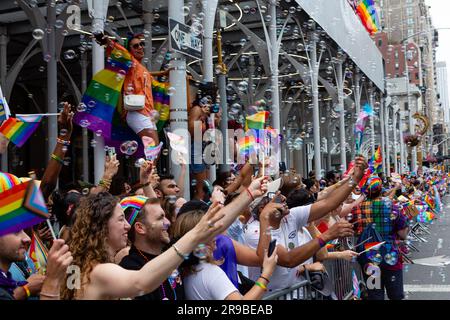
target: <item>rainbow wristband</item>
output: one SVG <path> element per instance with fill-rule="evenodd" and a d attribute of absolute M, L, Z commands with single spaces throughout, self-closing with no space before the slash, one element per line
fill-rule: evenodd
<path fill-rule="evenodd" d="M 267 288 L 263 283 L 256 281 L 255 284 L 256 285 L 263 289 L 265 291 L 267 291 Z"/>
<path fill-rule="evenodd" d="M 52 154 L 51 156 L 51 160 L 52 159 L 56 161 L 62 165 L 64 165 L 64 161 L 58 156 L 54 154 Z"/>
<path fill-rule="evenodd" d="M 26 285 L 22 286 L 22 287 L 25 292 L 27 296 L 28 299 L 31 295 L 31 293 L 28 287 L 28 285 Z"/>

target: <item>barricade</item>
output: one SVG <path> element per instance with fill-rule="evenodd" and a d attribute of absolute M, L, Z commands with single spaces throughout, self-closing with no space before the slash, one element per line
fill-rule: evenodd
<path fill-rule="evenodd" d="M 311 285 L 309 280 L 304 280 L 288 288 L 275 291 L 268 295 L 261 300 L 293 300 L 298 299 L 307 300 L 311 300 L 312 298 Z"/>

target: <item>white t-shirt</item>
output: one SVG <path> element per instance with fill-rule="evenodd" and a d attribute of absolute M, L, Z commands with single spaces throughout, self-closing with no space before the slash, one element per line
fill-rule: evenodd
<path fill-rule="evenodd" d="M 290 213 L 281 220 L 280 227 L 281 228 L 272 230 L 272 240 L 277 239 L 277 245 L 283 246 L 289 251 L 300 245 L 299 241 L 298 232 L 300 230 L 307 225 L 310 213 L 311 205 L 307 205 L 290 209 Z M 268 286 L 269 292 L 290 287 L 296 283 L 302 281 L 296 275 L 296 268 L 288 268 L 277 266 L 270 280 L 271 280 Z M 259 221 L 251 219 L 248 224 L 247 229 L 244 235 L 247 245 L 256 249 L 259 241 Z M 261 268 L 249 268 L 249 278 L 256 282 L 261 273 Z"/>
<path fill-rule="evenodd" d="M 299 241 L 299 245 L 301 246 L 309 242 L 313 239 L 311 235 L 308 230 L 304 227 L 298 232 Z M 313 257 L 312 257 L 308 259 L 303 263 L 300 265 L 310 264 L 314 263 L 314 261 Z"/>
<path fill-rule="evenodd" d="M 197 267 L 198 272 L 190 275 L 184 278 L 184 288 L 187 301 L 188 300 L 223 300 L 232 293 L 238 291 L 238 290 L 228 278 L 224 271 L 219 266 L 205 262 L 201 262 Z"/>

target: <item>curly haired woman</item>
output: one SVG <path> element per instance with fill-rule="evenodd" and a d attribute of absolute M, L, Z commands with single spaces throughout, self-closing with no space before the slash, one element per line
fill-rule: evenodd
<path fill-rule="evenodd" d="M 81 201 L 76 213 L 76 220 L 73 226 L 69 245 L 74 259 L 73 264 L 80 267 L 81 275 L 81 288 L 77 290 L 63 288 L 62 299 L 85 299 L 92 300 L 130 298 L 142 295 L 153 291 L 167 278 L 200 243 L 209 243 L 216 235 L 225 231 L 237 217 L 239 213 L 256 197 L 263 195 L 267 189 L 267 178 L 261 178 L 253 181 L 249 188 L 234 201 L 224 208 L 220 205 L 212 206 L 195 227 L 188 232 L 170 248 L 160 255 L 150 261 L 139 271 L 126 270 L 113 263 L 115 254 L 126 246 L 128 239 L 127 234 L 130 228 L 123 211 L 116 198 L 108 193 L 101 193 L 89 196 Z"/>
<path fill-rule="evenodd" d="M 200 243 L 207 241 L 216 235 L 222 228 L 221 222 L 217 223 L 223 216 L 217 210 L 211 210 L 201 222 L 186 236 L 161 255 L 148 263 L 139 271 L 132 271 L 126 270 L 113 263 L 115 254 L 126 246 L 128 241 L 127 234 L 130 228 L 117 199 L 108 193 L 101 193 L 87 197 L 82 200 L 77 211 L 77 217 L 73 227 L 69 246 L 73 252 L 73 264 L 81 268 L 81 288 L 77 290 L 72 290 L 66 287 L 62 291 L 62 299 L 87 299 L 91 300 L 125 298 L 138 296 L 151 291 L 159 286 L 183 260 L 184 255 L 190 252 Z"/>

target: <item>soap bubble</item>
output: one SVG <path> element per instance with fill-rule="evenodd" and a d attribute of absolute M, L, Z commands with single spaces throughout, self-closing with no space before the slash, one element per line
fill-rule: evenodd
<path fill-rule="evenodd" d="M 73 52 L 75 51 L 70 49 L 68 50 L 64 53 L 64 58 L 67 60 L 71 60 L 75 58 L 76 56 L 75 52 Z"/>
<path fill-rule="evenodd" d="M 85 104 L 82 102 L 77 106 L 77 111 L 80 112 L 85 112 L 87 108 Z"/>
<path fill-rule="evenodd" d="M 135 163 L 135 167 L 139 168 L 144 164 L 146 160 L 142 158 L 139 158 Z"/>
<path fill-rule="evenodd" d="M 34 39 L 39 40 L 43 39 L 44 35 L 44 31 L 41 29 L 38 28 L 33 30 L 32 35 Z"/>
<path fill-rule="evenodd" d="M 207 255 L 207 246 L 206 248 L 205 244 L 200 244 L 194 249 L 193 254 L 194 256 L 201 260 L 202 260 L 206 259 Z"/>
<path fill-rule="evenodd" d="M 80 126 L 84 128 L 87 128 L 90 124 L 90 122 L 89 121 L 84 119 L 85 120 L 81 120 L 80 122 Z"/>
<path fill-rule="evenodd" d="M 138 149 L 138 145 L 139 146 L 137 142 L 133 140 L 134 141 L 127 141 L 121 144 L 120 149 L 121 152 L 126 155 L 129 156 L 133 155 Z"/>

